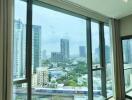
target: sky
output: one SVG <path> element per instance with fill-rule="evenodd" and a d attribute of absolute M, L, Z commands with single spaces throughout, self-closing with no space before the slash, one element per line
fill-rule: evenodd
<path fill-rule="evenodd" d="M 41 51 L 46 50 L 47 55 L 50 55 L 52 51 L 53 52 L 60 52 L 60 38 L 69 39 L 70 53 L 70 55 L 79 55 L 79 46 L 86 46 L 86 20 L 60 12 L 49 9 L 42 7 L 34 5 L 33 6 L 33 25 L 37 25 L 41 26 Z M 15 0 L 15 20 L 21 20 L 25 25 L 26 23 L 26 3 L 22 1 L 18 0 Z M 94 49 L 96 49 L 99 45 L 98 33 L 98 24 L 92 22 L 92 44 L 95 44 L 91 47 Z M 108 32 L 108 30 L 106 26 L 105 31 L 107 34 Z M 105 43 L 109 45 L 109 41 L 108 41 Z M 109 38 L 108 34 L 105 36 Z"/>

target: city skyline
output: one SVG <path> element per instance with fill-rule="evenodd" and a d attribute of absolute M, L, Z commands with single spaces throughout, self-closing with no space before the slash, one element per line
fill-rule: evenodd
<path fill-rule="evenodd" d="M 47 56 L 50 56 L 51 52 L 55 52 L 53 51 L 59 52 L 60 48 L 59 47 L 59 40 L 62 38 L 69 39 L 70 45 L 70 51 L 71 55 L 79 55 L 78 50 L 76 53 L 75 50 L 78 49 L 78 46 L 82 45 L 86 46 L 86 23 L 85 19 L 83 19 L 69 15 L 49 9 L 42 7 L 34 5 L 33 6 L 33 25 L 40 25 L 42 28 L 42 33 L 41 40 L 42 46 L 41 50 L 45 49 L 45 50 L 49 52 L 47 52 Z M 16 13 L 19 13 L 20 10 L 24 10 L 23 11 L 20 15 L 15 15 L 16 20 L 17 19 L 22 19 L 20 20 L 24 23 L 26 23 L 25 17 L 26 13 L 26 3 L 20 2 L 22 3 L 20 3 L 16 5 L 17 9 L 16 8 Z M 98 34 L 98 30 L 96 25 L 92 24 L 94 34 Z M 105 28 L 105 32 L 109 33 L 108 29 Z M 97 46 L 96 45 L 92 48 L 96 49 Z M 105 43 L 109 45 L 109 41 L 108 41 Z M 25 8 L 21 8 L 21 6 L 25 6 Z M 109 34 L 105 34 L 107 35 L 108 38 L 109 36 Z M 94 43 L 96 40 L 97 39 L 94 39 Z M 17 3 L 18 1 L 16 0 L 15 2 Z M 71 26 L 74 25 L 74 28 Z M 59 19 L 59 23 L 58 21 Z M 38 12 L 39 11 L 41 12 Z M 66 19 L 68 20 L 65 20 Z M 79 24 L 76 24 L 77 23 Z M 54 46 L 55 45 L 57 46 Z M 52 48 L 53 47 L 55 48 Z M 51 48 L 53 49 L 50 49 Z"/>
<path fill-rule="evenodd" d="M 36 59 L 31 59 L 35 61 L 32 62 L 37 61 L 38 61 L 36 64 L 35 62 L 36 66 L 35 64 L 36 67 L 39 67 L 41 64 L 42 63 L 37 60 L 40 59 L 44 59 L 43 56 L 43 50 L 40 48 L 42 48 L 41 45 L 42 44 L 41 41 L 41 29 L 42 27 L 37 25 L 33 25 L 33 41 L 37 41 L 35 42 L 33 42 L 33 47 L 34 48 L 34 46 L 37 46 L 37 48 L 35 49 L 33 49 L 33 53 L 34 56 L 34 51 L 37 56 L 38 53 L 38 57 L 36 58 L 37 57 L 32 57 Z M 68 39 L 60 38 L 61 39 L 57 42 L 60 44 L 55 46 L 61 46 L 59 47 L 60 49 L 61 50 L 57 51 L 50 52 L 50 55 L 48 57 L 49 58 L 51 57 L 53 52 L 57 52 L 64 53 L 63 56 L 65 55 L 66 56 L 68 57 L 66 58 L 71 57 L 75 57 L 72 55 L 71 54 L 69 49 L 72 47 L 69 47 L 71 43 L 70 43 Z M 83 57 L 87 56 L 86 55 L 86 50 L 85 50 L 87 47 L 83 45 L 78 45 L 78 49 L 77 47 L 78 50 L 76 50 L 77 54 L 76 57 L 78 56 L 79 58 L 81 52 L 83 52 Z M 93 49 L 93 54 L 96 55 L 97 55 L 95 59 L 93 59 L 98 61 L 99 57 L 98 59 L 99 51 L 99 47 L 97 47 L 97 49 L 96 47 L 94 51 Z M 20 21 L 22 20 L 14 20 L 19 22 L 19 24 L 22 24 L 23 28 L 23 29 L 20 30 L 24 33 L 20 33 L 24 35 L 26 34 L 25 25 Z M 47 48 L 43 48 L 46 54 L 45 55 L 47 59 L 47 52 L 45 49 Z M 34 71 L 34 73 L 36 68 L 34 66 L 34 64 L 33 62 L 33 66 L 32 64 Z M 83 47 L 83 51 L 80 50 L 80 47 Z M 108 50 L 109 48 L 110 47 L 106 45 L 106 46 L 108 49 L 106 50 L 110 51 Z M 19 38 L 21 42 L 22 39 Z M 24 52 L 24 48 L 25 48 L 24 46 L 23 50 Z M 24 42 L 27 40 L 22 41 Z M 34 50 L 37 50 L 37 52 L 35 51 Z M 19 25 L 20 28 L 21 25 Z M 21 38 L 23 38 L 22 36 Z M 107 58 L 109 58 L 108 56 Z M 26 39 L 26 36 L 25 37 Z M 34 44 L 35 43 L 37 44 Z"/>

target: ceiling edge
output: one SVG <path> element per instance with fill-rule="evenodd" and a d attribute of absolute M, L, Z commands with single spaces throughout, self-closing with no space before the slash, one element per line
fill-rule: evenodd
<path fill-rule="evenodd" d="M 47 3 L 47 4 L 55 6 L 69 11 L 82 15 L 86 17 L 93 18 L 93 19 L 105 22 L 108 22 L 109 17 L 103 15 L 95 11 L 93 11 L 85 7 L 79 5 L 70 1 L 62 0 L 53 0 L 55 1 L 49 0 L 37 0 L 43 2 L 43 3 Z"/>

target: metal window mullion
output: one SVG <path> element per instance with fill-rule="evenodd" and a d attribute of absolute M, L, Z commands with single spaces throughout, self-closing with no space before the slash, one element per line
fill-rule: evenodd
<path fill-rule="evenodd" d="M 92 71 L 98 71 L 103 69 L 101 68 L 94 68 L 96 69 L 92 69 Z"/>
<path fill-rule="evenodd" d="M 31 90 L 31 82 L 32 68 L 32 0 L 27 0 L 27 17 L 26 32 L 26 72 L 27 86 L 27 92 L 28 96 L 27 94 L 27 100 L 31 100 L 31 93 L 32 95 Z"/>
<path fill-rule="evenodd" d="M 25 79 L 21 80 L 19 80 L 13 81 L 13 84 L 18 84 L 27 83 L 27 80 Z"/>
<path fill-rule="evenodd" d="M 91 19 L 87 19 L 86 21 L 87 31 L 87 37 L 86 35 L 87 39 L 87 58 L 88 72 L 88 100 L 93 100 L 93 80 L 92 76 L 93 78 L 92 67 L 92 49 L 91 36 Z"/>
<path fill-rule="evenodd" d="M 3 18 L 3 24 L 2 22 L 3 26 L 2 29 L 3 27 L 3 34 L 4 32 L 3 37 L 3 88 L 2 93 L 3 97 L 2 98 L 3 100 L 7 100 L 7 78 L 8 80 L 7 75 L 8 77 L 7 72 L 7 56 L 8 50 L 7 52 L 8 48 L 7 50 L 8 46 L 8 42 L 7 41 L 8 37 L 8 33 L 7 35 L 8 31 L 7 29 L 8 29 L 7 25 L 8 27 L 8 19 L 7 21 L 8 17 L 7 19 L 8 13 L 7 15 L 8 9 L 6 5 L 7 4 L 7 0 L 5 0 L 2 2 L 3 6 L 3 12 L 2 13 L 4 17 Z"/>
<path fill-rule="evenodd" d="M 132 97 L 128 95 L 126 95 L 124 96 L 130 100 L 132 100 Z"/>
<path fill-rule="evenodd" d="M 106 83 L 106 70 L 105 57 L 105 45 L 104 32 L 104 24 L 105 23 L 101 22 L 99 24 L 99 42 L 100 46 L 99 44 L 100 48 L 100 64 L 102 69 L 101 70 L 101 81 L 102 85 L 101 83 L 102 87 L 101 85 L 102 89 L 102 96 L 105 98 L 107 98 Z"/>

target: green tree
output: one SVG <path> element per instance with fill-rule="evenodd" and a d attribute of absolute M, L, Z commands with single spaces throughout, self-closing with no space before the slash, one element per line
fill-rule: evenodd
<path fill-rule="evenodd" d="M 66 86 L 77 86 L 76 82 L 73 80 L 66 80 L 64 84 Z"/>
<path fill-rule="evenodd" d="M 50 62 L 49 60 L 48 60 L 42 60 L 42 66 L 46 66 L 51 63 Z"/>

